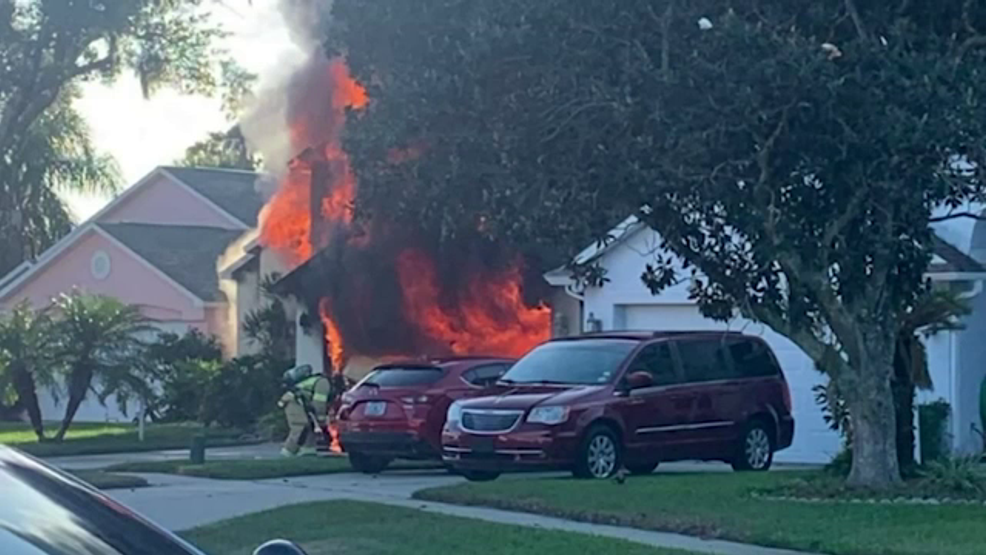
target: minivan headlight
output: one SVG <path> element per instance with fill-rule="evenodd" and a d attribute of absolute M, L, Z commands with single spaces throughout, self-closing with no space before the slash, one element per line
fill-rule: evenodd
<path fill-rule="evenodd" d="M 537 423 L 549 425 L 555 425 L 563 423 L 567 420 L 569 413 L 568 407 L 558 406 L 548 406 L 546 407 L 536 407 L 528 414 L 527 422 L 532 423 Z"/>
<path fill-rule="evenodd" d="M 453 402 L 450 406 L 447 412 L 446 421 L 446 426 L 450 426 L 454 423 L 456 424 L 460 421 L 462 413 L 462 405 L 458 402 Z"/>

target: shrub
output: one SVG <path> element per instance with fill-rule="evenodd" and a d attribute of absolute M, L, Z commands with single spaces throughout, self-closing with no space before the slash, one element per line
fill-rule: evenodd
<path fill-rule="evenodd" d="M 948 458 L 929 462 L 922 468 L 922 483 L 928 488 L 948 494 L 963 496 L 986 494 L 986 476 L 980 466 L 978 456 Z"/>
<path fill-rule="evenodd" d="M 950 406 L 943 398 L 931 403 L 919 405 L 918 410 L 921 457 L 923 463 L 945 459 L 948 450 L 946 426 L 950 413 Z"/>
<path fill-rule="evenodd" d="M 202 422 L 208 425 L 216 423 L 222 426 L 235 427 L 246 427 L 255 425 L 262 416 L 274 410 L 281 393 L 280 381 L 283 372 L 292 366 L 292 361 L 260 355 L 235 358 L 224 364 L 206 385 L 200 415 Z"/>
<path fill-rule="evenodd" d="M 156 417 L 162 420 L 175 422 L 196 420 L 201 412 L 204 391 L 212 378 L 220 369 L 222 358 L 222 352 L 218 341 L 215 337 L 204 334 L 195 328 L 182 335 L 167 333 L 159 334 L 156 342 L 149 345 L 147 355 L 148 361 L 153 368 L 161 389 L 160 396 L 155 407 Z"/>

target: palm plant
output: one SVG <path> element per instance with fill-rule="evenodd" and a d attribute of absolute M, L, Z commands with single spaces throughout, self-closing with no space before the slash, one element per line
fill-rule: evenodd
<path fill-rule="evenodd" d="M 143 395 L 149 391 L 148 386 L 139 384 L 144 367 L 142 354 L 147 346 L 140 336 L 153 329 L 136 306 L 128 305 L 110 297 L 74 293 L 63 295 L 56 300 L 54 307 L 58 314 L 55 327 L 58 344 L 58 355 L 64 366 L 67 395 L 67 405 L 61 426 L 55 437 L 55 441 L 61 441 L 71 424 L 79 407 L 90 391 L 94 389 L 93 383 L 96 379 L 103 386 L 98 393 L 102 402 L 109 394 L 120 391 L 124 396 L 132 394 Z"/>
<path fill-rule="evenodd" d="M 277 272 L 266 275 L 261 279 L 260 288 L 264 298 L 264 303 L 261 307 L 249 312 L 244 319 L 243 328 L 244 334 L 267 354 L 279 359 L 288 359 L 292 357 L 295 337 L 295 323 L 288 317 L 286 309 L 283 303 L 273 290 L 274 284 L 281 278 Z"/>
<path fill-rule="evenodd" d="M 16 405 L 27 411 L 32 426 L 40 442 L 45 440 L 43 421 L 37 394 L 38 385 L 50 388 L 55 385 L 54 370 L 56 364 L 54 354 L 48 345 L 51 335 L 52 323 L 47 310 L 34 311 L 26 301 L 17 306 L 0 320 L 0 372 L 3 376 L 2 382 L 7 386 L 0 389 L 12 391 Z"/>
<path fill-rule="evenodd" d="M 15 163 L 7 165 L 7 179 L 0 181 L 0 233 L 4 238 L 0 251 L 0 274 L 4 274 L 23 261 L 37 256 L 72 229 L 72 216 L 61 195 L 65 193 L 111 193 L 116 191 L 119 179 L 117 168 L 112 159 L 97 152 L 92 144 L 88 128 L 83 117 L 73 108 L 72 103 L 79 95 L 77 88 L 67 88 L 53 106 L 41 116 L 31 128 Z"/>

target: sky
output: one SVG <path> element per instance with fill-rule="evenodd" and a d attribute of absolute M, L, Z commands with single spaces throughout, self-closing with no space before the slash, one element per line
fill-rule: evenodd
<path fill-rule="evenodd" d="M 125 76 L 111 86 L 94 83 L 86 84 L 78 107 L 89 123 L 93 140 L 97 148 L 115 157 L 122 174 L 121 188 L 131 185 L 159 165 L 167 165 L 182 157 L 187 147 L 206 137 L 209 132 L 226 130 L 234 124 L 225 118 L 218 99 L 183 95 L 167 90 L 161 91 L 148 100 L 143 98 L 138 82 L 134 76 Z M 232 34 L 224 45 L 244 68 L 262 77 L 258 86 L 263 87 L 267 77 L 283 73 L 283 66 L 301 58 L 301 51 L 294 45 L 277 7 L 277 0 L 228 1 L 211 9 L 215 21 Z M 109 197 L 72 195 L 64 195 L 75 217 L 81 222 L 92 215 L 109 201 Z"/>

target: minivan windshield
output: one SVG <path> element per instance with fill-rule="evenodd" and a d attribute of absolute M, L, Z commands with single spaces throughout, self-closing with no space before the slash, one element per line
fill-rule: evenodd
<path fill-rule="evenodd" d="M 519 383 L 603 384 L 611 381 L 622 363 L 639 342 L 630 340 L 608 339 L 561 341 L 547 343 L 536 348 L 516 363 L 501 379 L 502 383 Z"/>

